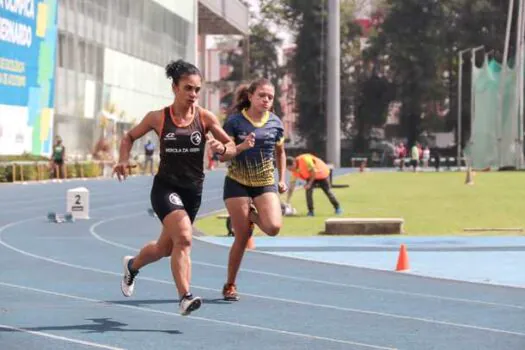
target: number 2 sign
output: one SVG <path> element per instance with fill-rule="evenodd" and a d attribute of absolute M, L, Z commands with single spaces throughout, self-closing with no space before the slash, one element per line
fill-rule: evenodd
<path fill-rule="evenodd" d="M 69 189 L 67 193 L 67 205 L 66 210 L 72 214 L 75 219 L 89 219 L 89 190 L 84 187 Z"/>

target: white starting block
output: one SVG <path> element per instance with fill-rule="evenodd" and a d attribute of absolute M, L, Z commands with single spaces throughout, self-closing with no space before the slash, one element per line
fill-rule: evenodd
<path fill-rule="evenodd" d="M 66 212 L 71 213 L 74 219 L 89 219 L 89 190 L 84 187 L 80 187 L 76 188 L 70 189 L 67 192 L 67 203 Z"/>

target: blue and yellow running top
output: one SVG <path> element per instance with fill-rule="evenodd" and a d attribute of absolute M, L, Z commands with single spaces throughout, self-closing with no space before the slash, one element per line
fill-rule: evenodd
<path fill-rule="evenodd" d="M 283 144 L 284 140 L 284 129 L 281 121 L 274 113 L 266 112 L 260 122 L 256 122 L 251 119 L 245 109 L 241 113 L 233 114 L 228 118 L 223 127 L 226 132 L 232 137 L 236 145 L 241 144 L 252 131 L 255 135 L 255 144 L 253 148 L 243 151 L 231 160 L 228 170 L 227 176 L 243 185 L 251 187 L 256 187 L 267 186 L 275 184 L 274 172 L 275 146 Z"/>

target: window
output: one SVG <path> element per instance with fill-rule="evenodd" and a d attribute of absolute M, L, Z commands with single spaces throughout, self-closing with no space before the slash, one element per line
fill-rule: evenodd
<path fill-rule="evenodd" d="M 65 67 L 65 63 L 66 59 L 65 54 L 67 52 L 65 47 L 66 39 L 64 33 L 59 33 L 58 38 L 58 66 L 61 67 Z"/>

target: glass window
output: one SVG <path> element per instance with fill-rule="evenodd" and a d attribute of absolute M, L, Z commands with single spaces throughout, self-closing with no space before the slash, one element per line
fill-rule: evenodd
<path fill-rule="evenodd" d="M 58 66 L 61 67 L 65 67 L 65 63 L 66 59 L 65 54 L 67 52 L 65 47 L 66 43 L 66 39 L 64 33 L 59 33 L 58 38 Z"/>

